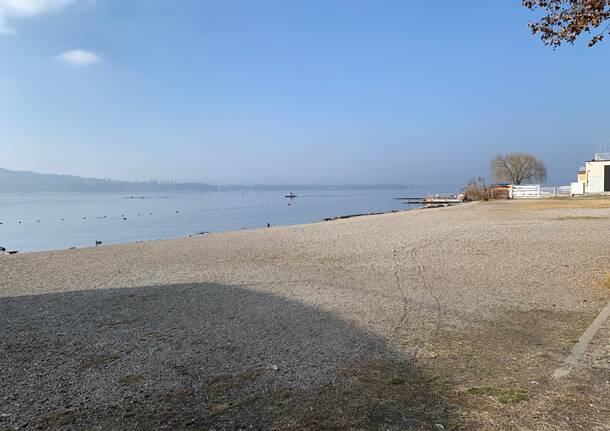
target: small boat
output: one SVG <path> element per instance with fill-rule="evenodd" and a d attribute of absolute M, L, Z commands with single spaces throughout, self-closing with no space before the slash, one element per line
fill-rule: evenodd
<path fill-rule="evenodd" d="M 296 195 L 295 194 L 291 192 L 292 193 L 290 193 L 287 195 L 285 195 L 285 198 L 295 198 L 298 196 Z"/>

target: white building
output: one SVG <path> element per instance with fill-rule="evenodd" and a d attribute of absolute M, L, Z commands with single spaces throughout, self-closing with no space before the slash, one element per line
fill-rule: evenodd
<path fill-rule="evenodd" d="M 586 162 L 584 168 L 581 168 L 578 174 L 578 182 L 584 184 L 584 194 L 610 194 L 610 153 L 597 153 L 594 159 Z"/>

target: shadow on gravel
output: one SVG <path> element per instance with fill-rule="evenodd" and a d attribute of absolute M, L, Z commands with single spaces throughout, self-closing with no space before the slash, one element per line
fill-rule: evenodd
<path fill-rule="evenodd" d="M 451 429 L 456 427 L 454 413 L 447 402 L 443 385 L 428 374 L 424 367 L 400 355 L 383 340 L 329 313 L 288 299 L 231 286 L 204 284 L 191 284 L 90 291 L 0 299 L 0 429 L 108 429 L 385 429 Z"/>

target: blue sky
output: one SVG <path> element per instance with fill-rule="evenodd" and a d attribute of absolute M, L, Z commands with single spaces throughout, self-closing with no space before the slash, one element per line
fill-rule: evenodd
<path fill-rule="evenodd" d="M 0 0 L 0 167 L 121 179 L 167 178 L 247 183 L 385 183 L 460 185 L 472 177 L 489 175 L 489 160 L 497 153 L 517 151 L 532 153 L 546 161 L 550 183 L 565 184 L 572 180 L 579 163 L 593 155 L 602 140 L 610 150 L 607 73 L 610 68 L 609 41 L 587 49 L 585 41 L 553 51 L 530 34 L 526 23 L 535 17 L 517 1 L 443 0 L 434 2 L 367 0 L 250 1 L 162 0 Z"/>

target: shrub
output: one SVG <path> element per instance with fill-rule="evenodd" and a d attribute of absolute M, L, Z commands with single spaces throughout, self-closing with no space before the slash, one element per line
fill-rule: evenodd
<path fill-rule="evenodd" d="M 492 189 L 488 186 L 483 178 L 480 177 L 476 179 L 472 179 L 462 191 L 467 201 L 478 201 L 482 200 L 486 201 L 493 197 L 492 194 Z"/>

